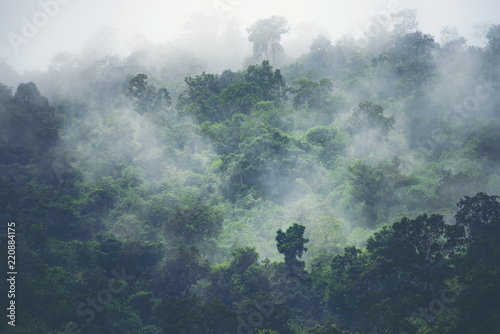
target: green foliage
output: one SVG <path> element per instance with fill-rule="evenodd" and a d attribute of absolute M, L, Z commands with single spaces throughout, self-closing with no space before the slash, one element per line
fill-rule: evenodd
<path fill-rule="evenodd" d="M 295 91 L 293 102 L 293 106 L 297 108 L 301 106 L 306 106 L 313 110 L 318 111 L 324 110 L 332 106 L 331 105 L 333 84 L 331 80 L 324 78 L 319 82 L 313 82 L 304 77 L 301 77 L 295 80 L 295 84 L 299 86 Z"/>
<path fill-rule="evenodd" d="M 438 47 L 433 37 L 420 31 L 415 31 L 404 34 L 398 37 L 393 47 L 386 52 L 382 53 L 375 61 L 376 64 L 383 64 L 389 67 L 395 78 L 393 85 L 394 89 L 398 94 L 405 95 L 409 94 L 420 88 L 430 80 L 434 75 L 436 67 L 432 56 L 433 51 Z"/>
<path fill-rule="evenodd" d="M 46 154 L 49 148 L 56 142 L 59 137 L 59 123 L 55 116 L 55 109 L 49 105 L 48 99 L 40 94 L 39 90 L 34 83 L 30 82 L 19 85 L 14 96 L 10 96 L 10 89 L 4 86 L 2 90 L 2 100 L 0 110 L 3 111 L 0 115 L 0 144 L 1 154 L 3 161 L 12 163 L 17 162 L 24 164 L 28 163 L 31 159 L 42 160 L 42 154 Z"/>
<path fill-rule="evenodd" d="M 490 122 L 487 124 L 482 125 L 480 131 L 477 132 L 471 135 L 466 148 L 468 152 L 472 157 L 477 158 L 487 158 L 493 161 L 500 161 L 500 154 L 498 150 L 496 145 L 500 140 L 500 124 L 497 122 Z"/>
<path fill-rule="evenodd" d="M 213 120 L 217 121 L 223 119 L 223 115 L 219 112 L 220 108 L 220 98 L 219 96 L 222 91 L 220 80 L 216 75 L 203 73 L 194 77 L 189 77 L 185 78 L 186 90 L 178 97 L 177 108 L 191 115 L 200 122 Z"/>
<path fill-rule="evenodd" d="M 244 248 L 238 248 L 230 254 L 233 256 L 230 262 L 219 265 L 213 267 L 210 276 L 212 283 L 210 290 L 211 294 L 227 304 L 231 304 L 240 302 L 247 298 L 254 298 L 258 294 L 269 290 L 269 283 L 260 264 L 258 262 L 259 256 L 254 247 L 246 247 Z"/>
<path fill-rule="evenodd" d="M 265 330 L 258 330 L 257 334 L 279 334 L 279 333 L 273 330 L 267 329 L 263 329 Z"/>
<path fill-rule="evenodd" d="M 313 225 L 309 238 L 315 242 L 310 246 L 308 254 L 312 258 L 317 260 L 325 261 L 336 255 L 341 254 L 348 243 L 348 239 L 342 227 L 341 222 L 331 217 L 320 217 L 317 223 Z"/>
<path fill-rule="evenodd" d="M 473 197 L 465 196 L 465 198 L 460 200 L 457 205 L 460 209 L 455 216 L 456 224 L 464 229 L 467 234 L 468 238 L 473 238 L 478 234 L 487 235 L 491 232 L 498 231 L 498 227 L 497 225 L 500 220 L 500 204 L 498 196 L 489 196 L 484 193 L 478 193 Z"/>
<path fill-rule="evenodd" d="M 353 183 L 353 187 L 352 191 L 355 198 L 367 205 L 366 212 L 372 223 L 382 218 L 381 213 L 378 212 L 381 208 L 383 202 L 390 203 L 393 193 L 393 187 L 391 183 L 396 181 L 392 178 L 397 172 L 398 166 L 396 160 L 391 163 L 379 164 L 379 166 L 374 167 L 357 160 L 349 169 L 351 176 L 351 182 Z M 392 175 L 388 176 L 388 175 L 392 171 Z"/>
<path fill-rule="evenodd" d="M 190 334 L 201 333 L 214 334 L 234 331 L 238 324 L 237 324 L 235 312 L 229 309 L 218 300 L 212 299 L 205 302 L 194 296 L 193 297 L 180 299 L 172 297 L 165 299 L 160 306 L 160 311 L 162 327 L 165 333 L 171 333 Z"/>
<path fill-rule="evenodd" d="M 310 329 L 306 332 L 303 334 L 347 334 L 347 332 L 342 330 L 335 325 L 325 326 L 316 325 L 314 329 Z"/>
<path fill-rule="evenodd" d="M 185 243 L 189 245 L 198 243 L 209 238 L 216 237 L 220 232 L 222 224 L 222 215 L 220 211 L 213 207 L 209 207 L 199 201 L 195 200 L 192 198 L 186 198 L 185 203 L 176 209 L 173 219 L 166 225 L 165 234 L 167 238 L 179 239 L 180 242 Z"/>
<path fill-rule="evenodd" d="M 283 78 L 279 69 L 276 69 L 273 73 L 272 67 L 267 60 L 263 60 L 261 65 L 250 65 L 246 71 L 245 78 L 248 83 L 253 83 L 257 85 L 262 92 L 262 100 L 267 101 L 280 101 L 284 93 L 285 86 L 286 86 Z"/>
<path fill-rule="evenodd" d="M 367 204 L 372 205 L 376 204 L 386 196 L 389 190 L 387 187 L 383 169 L 376 169 L 369 165 L 365 164 L 358 160 L 350 167 L 350 171 L 353 175 L 353 180 L 355 183 L 354 191 L 355 191 L 354 195 L 367 203 Z"/>
<path fill-rule="evenodd" d="M 269 198 L 278 197 L 281 192 L 279 189 L 286 185 L 281 183 L 288 174 L 299 175 L 298 171 L 294 170 L 294 161 L 297 157 L 298 152 L 291 137 L 279 129 L 270 126 L 259 122 L 252 130 L 249 136 L 238 146 L 241 153 L 236 155 L 232 154 L 225 157 L 224 169 L 229 173 L 228 180 L 227 197 L 232 200 L 236 200 L 236 193 L 244 194 L 252 188 L 262 195 L 268 194 Z"/>
<path fill-rule="evenodd" d="M 260 88 L 253 82 L 249 83 L 235 83 L 230 85 L 222 91 L 220 98 L 221 98 L 222 106 L 231 110 L 242 113 L 248 113 L 253 106 L 255 104 L 261 100 L 262 93 Z"/>
<path fill-rule="evenodd" d="M 497 75 L 499 25 L 484 26 L 485 47 L 465 47 L 465 39 L 449 27 L 441 44 L 419 31 L 413 10 L 403 10 L 390 16 L 392 24 L 362 45 L 347 37 L 335 42 L 319 35 L 306 53 L 282 70 L 273 67 L 284 59 L 281 38 L 289 29 L 286 19 L 277 16 L 256 22 L 247 30 L 255 51 L 246 68 L 235 72 L 215 66 L 218 74 L 201 73 L 201 68 L 215 65 L 183 52 L 161 54 L 156 47 L 124 57 L 91 58 L 74 55 L 57 55 L 48 72 L 30 73 L 47 97 L 42 96 L 35 83 L 24 83 L 13 89 L 0 83 L 0 221 L 16 223 L 16 257 L 19 274 L 16 284 L 17 325 L 14 329 L 1 322 L 0 333 L 62 333 L 69 320 L 85 333 L 232 333 L 240 331 L 274 334 L 365 333 L 497 333 L 499 327 L 500 199 L 496 194 L 500 185 Z M 93 301 L 98 302 L 94 320 L 77 312 Z M 11 82 L 22 80 L 0 62 L 1 71 Z M 12 247 L 13 238 L 0 234 L 0 248 Z M 99 301 L 109 289 L 113 290 L 109 303 Z M 9 291 L 5 280 L 1 291 Z"/>
<path fill-rule="evenodd" d="M 171 105 L 171 98 L 168 91 L 164 88 L 156 89 L 154 86 L 147 83 L 148 76 L 144 74 L 139 74 L 131 78 L 127 87 L 127 95 L 134 99 L 136 111 L 141 114 L 148 112 L 162 111 Z"/>
<path fill-rule="evenodd" d="M 314 127 L 307 130 L 306 134 L 306 141 L 318 147 L 319 149 L 318 155 L 320 159 L 326 166 L 331 166 L 335 158 L 343 153 L 345 148 L 345 139 L 341 132 L 337 129 L 332 127 L 326 126 L 321 126 L 319 125 Z"/>
<path fill-rule="evenodd" d="M 199 250 L 194 246 L 190 246 L 180 245 L 160 268 L 159 272 L 155 274 L 157 288 L 161 290 L 161 296 L 187 297 L 193 285 L 203 278 L 207 276 L 209 268 L 207 263 L 205 263 L 200 258 Z"/>
<path fill-rule="evenodd" d="M 348 121 L 348 132 L 352 135 L 367 133 L 372 130 L 376 131 L 379 137 L 383 140 L 387 140 L 388 133 L 393 127 L 395 120 L 393 116 L 387 117 L 383 115 L 384 110 L 382 107 L 371 102 L 360 102 L 356 108 L 354 108 L 351 116 Z"/>
<path fill-rule="evenodd" d="M 280 228 L 277 232 L 276 240 L 278 252 L 285 256 L 285 264 L 289 267 L 297 266 L 300 268 L 304 268 L 304 262 L 299 261 L 303 254 L 307 249 L 304 245 L 309 242 L 309 239 L 303 237 L 305 228 L 306 227 L 295 223 L 291 226 L 284 233 Z"/>

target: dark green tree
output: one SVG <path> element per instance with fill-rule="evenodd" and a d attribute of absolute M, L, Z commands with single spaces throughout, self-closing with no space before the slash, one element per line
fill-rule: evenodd
<path fill-rule="evenodd" d="M 176 249 L 174 249 L 169 257 L 154 274 L 155 282 L 155 290 L 162 296 L 186 297 L 190 295 L 190 291 L 193 285 L 201 279 L 205 277 L 209 274 L 209 264 L 201 259 L 199 250 L 194 246 L 187 246 L 183 244 Z"/>
<path fill-rule="evenodd" d="M 340 329 L 339 327 L 335 325 L 331 325 L 325 326 L 316 325 L 313 329 L 309 329 L 303 334 L 346 334 L 349 332 Z"/>
<path fill-rule="evenodd" d="M 297 260 L 302 257 L 303 253 L 307 251 L 305 244 L 309 242 L 309 239 L 303 237 L 305 230 L 305 226 L 295 223 L 291 226 L 284 233 L 280 228 L 277 232 L 276 240 L 277 242 L 277 248 L 279 253 L 285 255 L 285 265 L 289 267 L 296 266 L 303 269 L 305 266 L 305 262 Z"/>
<path fill-rule="evenodd" d="M 220 111 L 220 96 L 222 88 L 218 75 L 203 73 L 194 77 L 188 77 L 184 79 L 186 87 L 179 97 L 177 104 L 177 109 L 185 113 L 192 115 L 197 120 L 201 122 L 208 121 L 219 121 L 224 119 L 225 117 Z"/>
<path fill-rule="evenodd" d="M 460 288 L 451 311 L 438 316 L 436 325 L 433 329 L 439 332 L 448 333 L 461 333 L 465 332 L 474 333 L 489 332 L 493 333 L 500 330 L 500 326 L 497 320 L 497 316 L 500 312 L 500 307 L 498 301 L 500 297 L 500 290 L 496 287 L 500 286 L 499 266 L 500 260 L 500 202 L 498 196 L 490 196 L 484 193 L 479 193 L 472 197 L 466 196 L 458 202 L 459 210 L 455 217 L 457 226 L 465 228 L 467 235 L 467 250 L 453 260 L 459 274 L 456 278 L 457 284 Z"/>
<path fill-rule="evenodd" d="M 210 276 L 212 284 L 209 290 L 211 294 L 229 305 L 240 302 L 245 299 L 251 299 L 256 298 L 257 294 L 265 293 L 269 291 L 269 282 L 261 265 L 258 260 L 259 256 L 254 247 L 247 247 L 243 248 L 238 248 L 231 253 L 232 257 L 231 261 L 218 265 L 213 265 Z"/>
<path fill-rule="evenodd" d="M 55 114 L 55 110 L 49 103 L 47 98 L 41 95 L 38 89 L 34 83 L 30 82 L 20 84 L 13 98 L 10 98 L 10 90 L 5 86 L 1 87 L 0 91 L 2 102 L 0 108 L 0 133 L 1 131 L 0 142 L 1 148 L 5 155 L 6 161 L 14 161 L 25 163 L 34 158 L 36 161 L 40 161 L 49 148 L 54 145 L 59 137 L 59 122 Z"/>
<path fill-rule="evenodd" d="M 170 239 L 179 241 L 188 245 L 197 244 L 210 238 L 216 237 L 221 230 L 222 226 L 222 213 L 216 208 L 210 207 L 199 201 L 188 197 L 176 210 L 173 219 L 169 220 L 165 226 L 165 236 Z"/>
<path fill-rule="evenodd" d="M 475 247 L 481 247 L 481 243 L 477 243 L 483 237 L 497 235 L 500 231 L 500 196 L 490 196 L 481 192 L 472 197 L 466 196 L 462 200 L 461 198 L 457 205 L 460 209 L 455 216 L 456 225 L 463 228 L 467 240 L 467 244 L 475 243 Z"/>
<path fill-rule="evenodd" d="M 163 300 L 158 308 L 158 312 L 160 316 L 160 323 L 164 333 L 194 334 L 197 333 L 216 334 L 235 331 L 238 325 L 237 316 L 236 312 L 230 309 L 217 299 L 211 298 L 204 300 L 196 296 L 192 296 L 187 298 L 169 297 Z"/>
<path fill-rule="evenodd" d="M 248 83 L 253 83 L 257 85 L 260 89 L 262 93 L 262 100 L 267 101 L 279 101 L 282 99 L 285 89 L 286 85 L 284 80 L 279 69 L 273 70 L 273 68 L 267 60 L 265 60 L 259 65 L 250 65 L 247 69 L 245 74 L 245 78 Z"/>

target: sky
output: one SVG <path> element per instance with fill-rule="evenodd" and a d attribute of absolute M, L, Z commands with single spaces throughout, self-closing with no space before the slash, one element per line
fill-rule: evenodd
<path fill-rule="evenodd" d="M 18 72 L 38 70 L 45 70 L 56 53 L 63 51 L 79 54 L 91 36 L 105 29 L 115 29 L 120 39 L 120 45 L 126 45 L 136 35 L 155 43 L 175 42 L 187 28 L 186 23 L 201 13 L 224 20 L 235 19 L 239 24 L 242 34 L 246 35 L 245 29 L 257 20 L 274 15 L 281 15 L 286 17 L 291 25 L 293 34 L 293 28 L 309 24 L 327 31 L 334 40 L 347 33 L 362 30 L 370 21 L 371 15 L 383 11 L 389 11 L 399 8 L 415 8 L 422 32 L 438 37 L 440 29 L 444 26 L 456 26 L 461 35 L 467 38 L 469 44 L 481 45 L 480 41 L 472 37 L 474 24 L 488 22 L 496 24 L 500 23 L 500 0 L 391 0 L 310 0 L 306 1 L 288 0 L 186 0 L 182 1 L 164 0 L 24 0 L 0 0 L 0 57 Z M 119 51 L 126 53 L 126 48 L 122 47 Z"/>

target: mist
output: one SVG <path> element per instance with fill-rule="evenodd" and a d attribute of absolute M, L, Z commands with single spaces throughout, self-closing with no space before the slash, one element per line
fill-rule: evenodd
<path fill-rule="evenodd" d="M 275 304 L 308 308 L 308 303 L 295 296 L 282 303 L 271 297 L 271 280 L 297 268 L 320 291 L 334 272 L 334 260 L 360 253 L 358 260 L 370 257 L 376 243 L 398 223 L 437 213 L 450 229 L 458 220 L 459 200 L 479 194 L 500 195 L 499 114 L 500 62 L 499 3 L 492 1 L 439 1 L 439 5 L 418 1 L 311 1 L 307 2 L 199 0 L 180 4 L 158 1 L 94 1 L 30 0 L 20 4 L 9 1 L 0 5 L 0 93 L 0 181 L 4 189 L 20 189 L 4 206 L 3 220 L 24 221 L 33 263 L 51 254 L 58 254 L 51 266 L 70 268 L 82 291 L 96 282 L 84 268 L 110 273 L 113 260 L 126 266 L 129 255 L 140 284 L 133 286 L 133 307 L 148 309 L 137 313 L 134 321 L 144 334 L 185 328 L 166 316 L 189 301 L 193 308 L 218 305 L 234 317 L 250 311 L 252 298 L 271 298 Z M 312 326 L 339 323 L 347 330 L 363 333 L 355 322 L 364 319 L 363 331 L 376 320 L 344 317 L 320 294 L 306 320 L 291 307 L 291 320 L 279 326 L 268 320 L 275 333 L 310 333 Z M 279 244 L 280 231 L 305 241 L 293 223 L 303 227 L 308 249 L 292 260 Z M 99 320 L 85 328 L 104 332 L 109 324 Z M 226 281 L 232 267 L 247 268 Z M 61 249 L 72 249 L 73 255 L 62 261 Z M 212 331 L 241 331 L 233 324 Z M 80 304 L 68 297 L 69 309 Z M 62 330 L 64 323 L 57 323 L 51 330 Z M 159 321 L 158 313 L 171 320 Z M 255 282 L 247 278 L 256 271 Z"/>
<path fill-rule="evenodd" d="M 485 44 L 473 36 L 475 24 L 495 21 L 495 14 L 499 8 L 497 3 L 485 0 L 472 3 L 466 0 L 458 2 L 448 1 L 440 1 L 439 8 L 446 8 L 447 16 L 437 17 L 441 11 L 436 9 L 436 5 L 418 1 L 403 1 L 399 2 L 375 1 L 370 2 L 354 1 L 349 4 L 316 0 L 306 3 L 295 3 L 291 5 L 284 1 L 274 1 L 270 4 L 263 1 L 236 1 L 232 2 L 205 0 L 191 1 L 181 4 L 150 0 L 142 2 L 140 6 L 134 1 L 109 1 L 104 4 L 97 1 L 41 1 L 31 0 L 18 4 L 7 0 L 0 5 L 2 20 L 0 27 L 1 42 L 0 47 L 0 58 L 6 58 L 7 64 L 19 72 L 42 70 L 46 70 L 53 56 L 59 52 L 80 53 L 92 34 L 108 28 L 116 30 L 119 38 L 119 53 L 125 56 L 130 50 L 138 36 L 157 44 L 175 41 L 181 38 L 185 39 L 189 33 L 209 24 L 212 31 L 211 37 L 217 39 L 216 27 L 229 21 L 236 21 L 239 29 L 230 29 L 233 34 L 239 31 L 245 36 L 245 28 L 255 21 L 275 14 L 286 16 L 292 25 L 298 27 L 297 31 L 291 31 L 297 38 L 306 37 L 299 42 L 303 48 L 310 44 L 304 33 L 300 33 L 300 27 L 315 25 L 319 28 L 327 31 L 336 40 L 344 34 L 355 31 L 363 31 L 372 14 L 392 7 L 417 8 L 422 31 L 436 36 L 443 26 L 459 26 L 461 36 L 465 36 L 472 45 Z M 221 54 L 239 48 L 234 45 L 221 50 Z M 198 33 L 197 37 L 207 41 L 207 37 Z M 194 36 L 191 44 L 194 48 L 197 40 Z M 296 49 L 298 45 L 291 45 L 290 50 Z M 213 21 L 199 19 L 204 16 Z M 35 18 L 39 27 L 33 24 Z M 208 35 L 210 30 L 203 31 Z"/>
<path fill-rule="evenodd" d="M 317 15 L 306 8 L 274 2 L 268 5 L 242 2 L 228 4 L 206 1 L 192 2 L 177 8 L 151 1 L 138 8 L 132 3 L 54 2 L 44 1 L 9 7 L 9 19 L 2 22 L 2 31 L 9 35 L 34 12 L 39 21 L 48 16 L 47 23 L 34 28 L 29 23 L 25 30 L 33 33 L 32 40 L 22 35 L 23 43 L 3 39 L 2 81 L 13 88 L 21 82 L 33 81 L 60 115 L 60 141 L 52 150 L 64 166 L 84 171 L 83 180 L 94 184 L 115 175 L 117 165 L 128 163 L 140 166 L 141 183 L 167 179 L 199 195 L 206 190 L 197 188 L 202 178 L 213 177 L 217 155 L 210 138 L 197 130 L 197 121 L 185 114 L 178 114 L 174 108 L 184 88 L 183 78 L 204 72 L 219 75 L 225 70 L 241 71 L 254 62 L 246 28 L 270 13 L 286 14 L 289 29 L 282 39 L 283 51 L 272 65 L 280 69 L 291 87 L 300 75 L 316 82 L 325 76 L 333 79 L 327 114 L 309 109 L 298 113 L 291 119 L 285 115 L 272 126 L 292 131 L 290 140 L 303 143 L 306 133 L 314 124 L 335 125 L 343 154 L 325 163 L 317 150 L 326 149 L 313 145 L 311 151 L 288 151 L 293 159 L 306 152 L 308 162 L 293 161 L 297 174 L 284 176 L 281 167 L 271 168 L 256 179 L 258 194 L 247 193 L 257 201 L 244 216 L 229 211 L 225 217 L 226 238 L 236 238 L 230 249 L 255 244 L 264 257 L 276 259 L 273 231 L 292 222 L 304 224 L 310 234 L 320 217 L 336 217 L 341 220 L 346 235 L 368 231 L 405 213 L 414 217 L 428 208 L 429 200 L 414 200 L 416 188 L 403 196 L 390 180 L 386 195 L 377 199 L 377 203 L 390 203 L 381 215 L 363 200 L 353 205 L 353 193 L 344 189 L 355 186 L 350 164 L 354 161 L 386 170 L 393 163 L 393 177 L 419 179 L 423 174 L 421 160 L 432 155 L 443 132 L 465 127 L 468 116 L 480 122 L 494 116 L 495 99 L 486 99 L 474 115 L 466 114 L 468 105 L 460 115 L 450 110 L 479 84 L 476 73 L 478 68 L 473 51 L 486 41 L 485 28 L 497 4 L 486 2 L 482 5 L 447 6 L 451 14 L 442 20 L 435 19 L 433 6 L 408 2 L 351 3 L 348 7 L 320 1 L 308 4 L 309 9 L 322 8 Z M 384 57 L 386 52 L 398 49 L 397 43 L 407 34 L 421 31 L 421 39 L 432 44 L 426 57 L 437 59 L 417 94 L 404 100 L 405 92 L 397 92 L 400 101 L 394 101 L 396 75 L 389 69 L 393 61 Z M 148 74 L 148 83 L 158 88 L 165 87 L 172 97 L 173 103 L 163 116 L 138 114 L 126 92 L 127 82 L 137 73 Z M 382 138 L 376 128 L 349 135 L 349 122 L 353 110 L 361 101 L 375 101 L 383 107 L 385 116 L 394 118 L 394 125 Z M 459 187 L 463 195 L 479 191 L 494 192 L 499 186 L 497 176 L 451 181 L 463 171 L 456 163 L 466 155 L 457 151 L 439 163 L 450 173 L 450 181 L 442 187 Z M 122 231 L 123 218 L 113 215 L 106 219 L 109 230 L 124 238 L 137 234 L 137 226 L 128 234 Z M 328 50 L 319 50 L 332 59 L 315 58 L 311 44 L 320 37 L 328 43 Z M 229 236 L 232 221 L 237 221 L 250 229 L 248 238 Z M 214 191 L 223 191 L 228 181 L 223 173 L 212 180 Z M 63 114 L 72 110 L 81 123 L 66 124 Z M 366 59 L 346 72 L 342 69 L 360 56 Z M 454 119 L 446 127 L 436 124 L 433 119 Z M 371 56 L 372 74 L 366 76 L 363 67 L 368 65 Z M 451 219 L 454 212 L 450 204 L 445 215 Z M 432 110 L 443 110 L 446 115 L 436 114 Z M 333 58 L 336 67 L 327 69 Z M 348 80 L 362 74 L 364 79 Z M 460 68 L 459 80 L 454 74 Z M 223 208 L 230 204 L 218 203 Z M 445 62 L 438 58 L 448 56 Z"/>
<path fill-rule="evenodd" d="M 267 6 L 246 3 L 228 4 L 198 2 L 174 9 L 162 4 L 152 16 L 152 10 L 158 3 L 146 3 L 140 9 L 131 3 L 83 4 L 72 0 L 66 4 L 51 2 L 12 7 L 10 19 L 3 23 L 3 30 L 13 29 L 15 13 L 30 13 L 39 8 L 55 16 L 26 44 L 16 44 L 15 56 L 9 56 L 9 46 L 4 46 L 3 82 L 13 87 L 21 82 L 33 81 L 54 106 L 61 102 L 60 112 L 74 104 L 86 106 L 77 115 L 87 131 L 84 137 L 80 124 L 66 125 L 62 119 L 60 142 L 53 150 L 66 165 L 71 154 L 71 167 L 84 171 L 84 181 L 97 183 L 114 175 L 117 164 L 132 163 L 141 166 L 142 182 L 180 177 L 180 184 L 211 174 L 216 153 L 208 138 L 195 130 L 197 121 L 186 115 L 177 115 L 173 108 L 183 90 L 184 77 L 207 73 L 221 74 L 225 70 L 242 71 L 254 61 L 246 27 L 274 11 L 287 14 L 289 29 L 282 39 L 283 51 L 272 65 L 280 69 L 291 87 L 300 75 L 316 82 L 328 75 L 334 80 L 327 118 L 319 112 L 297 115 L 301 121 L 284 118 L 272 126 L 293 131 L 291 139 L 300 142 L 308 129 L 315 124 L 335 124 L 345 158 L 338 157 L 325 163 L 315 151 L 307 153 L 309 162 L 297 167 L 298 175 L 283 176 L 282 166 L 259 175 L 255 182 L 261 193 L 244 218 L 234 213 L 225 217 L 225 226 L 236 220 L 253 230 L 253 236 L 235 241 L 231 248 L 246 246 L 253 239 L 263 257 L 276 258 L 273 231 L 292 222 L 304 224 L 310 234 L 320 217 L 336 217 L 342 220 L 346 235 L 389 222 L 403 212 L 415 216 L 427 208 L 428 201 L 415 200 L 418 204 L 407 205 L 413 195 L 409 194 L 396 205 L 393 197 L 401 196 L 392 184 L 377 203 L 390 202 L 384 214 L 374 212 L 370 205 L 363 201 L 353 205 L 352 193 L 344 189 L 354 186 L 348 160 L 381 167 L 398 157 L 393 177 L 419 177 L 422 157 L 433 153 L 414 145 L 436 145 L 435 119 L 458 116 L 449 110 L 475 89 L 477 68 L 472 51 L 483 33 L 492 3 L 478 11 L 479 3 L 473 9 L 461 8 L 468 18 L 451 5 L 450 14 L 438 27 L 429 7 L 403 2 L 373 3 L 369 6 L 353 3 L 348 7 L 318 2 L 309 7 L 331 9 L 316 16 L 304 8 L 282 5 L 277 2 Z M 408 100 L 393 101 L 396 77 L 389 68 L 393 63 L 384 54 L 397 48 L 397 39 L 415 31 L 420 32 L 422 40 L 431 42 L 432 51 L 424 57 L 437 57 L 453 52 L 446 61 L 436 61 L 419 93 Z M 125 93 L 128 80 L 136 73 L 145 73 L 151 86 L 166 87 L 172 98 L 171 109 L 162 117 L 137 114 Z M 362 101 L 375 101 L 383 107 L 385 115 L 395 118 L 394 126 L 382 139 L 376 128 L 349 136 L 349 121 L 354 107 Z M 458 182 L 461 190 L 467 194 L 483 190 L 490 193 L 499 187 L 496 178 Z M 367 60 L 346 72 L 342 69 L 360 55 L 372 57 L 373 74 L 349 81 L 353 76 L 365 73 L 362 66 L 369 66 Z M 320 37 L 329 43 L 327 54 L 331 59 L 314 58 L 311 44 Z M 487 119 L 494 100 L 488 98 L 473 119 Z M 444 159 L 443 165 L 453 176 L 462 171 L 454 162 L 450 164 Z M 132 237 L 113 225 L 112 219 L 122 220 L 114 216 L 108 221 L 111 230 L 123 237 Z M 451 127 L 465 126 L 464 115 L 459 115 Z M 332 58 L 338 64 L 332 73 L 327 67 Z M 87 23 L 75 19 L 75 15 L 93 18 Z M 336 165 L 336 178 L 329 177 L 332 163 Z M 228 181 L 213 179 L 215 189 Z M 426 99 L 425 107 L 414 107 L 419 99 Z M 436 115 L 431 111 L 439 109 L 451 115 Z M 68 19 L 75 30 L 63 28 Z M 171 170 L 191 170 L 194 175 L 177 172 Z M 294 65 L 298 63 L 307 64 L 297 71 Z M 446 216 L 451 218 L 454 209 L 450 206 Z M 459 67 L 461 76 L 459 81 L 454 74 Z M 456 20 L 460 22 L 458 29 L 450 25 Z M 459 31 L 476 37 L 466 39 Z M 444 87 L 437 96 L 434 87 Z M 125 13 L 119 17 L 111 13 L 119 11 Z M 464 159 L 461 154 L 448 159 Z M 302 154 L 290 149 L 291 156 Z M 72 35 L 69 43 L 63 33 Z M 254 217 L 252 209 L 262 212 Z M 93 143 L 95 137 L 99 138 L 99 144 Z M 332 189 L 323 189 L 328 184 Z"/>

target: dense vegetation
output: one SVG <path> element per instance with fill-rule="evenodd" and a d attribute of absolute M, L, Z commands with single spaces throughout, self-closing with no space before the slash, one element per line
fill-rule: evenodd
<path fill-rule="evenodd" d="M 151 46 L 125 57 L 59 54 L 47 72 L 33 74 L 15 89 L 0 83 L 0 222 L 15 222 L 18 270 L 16 327 L 1 323 L 1 333 L 206 333 L 314 334 L 375 333 L 500 333 L 500 197 L 500 93 L 500 25 L 490 27 L 485 48 L 466 47 L 464 38 L 449 32 L 441 42 L 420 31 L 410 11 L 393 16 L 394 26 L 359 46 L 354 39 L 347 37 L 334 43 L 321 35 L 311 44 L 310 52 L 295 60 L 287 57 L 279 38 L 289 30 L 285 18 L 275 17 L 255 23 L 248 29 L 254 52 L 243 69 L 204 73 L 201 61 Z M 7 247 L 6 238 L 0 240 L 5 255 Z M 1 292 L 9 290 L 4 280 Z"/>

